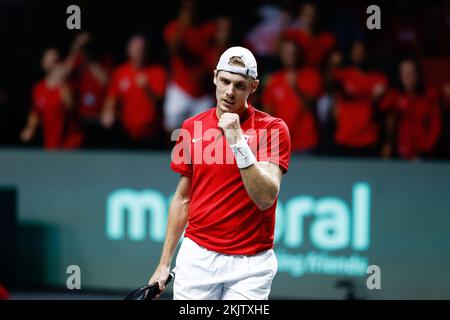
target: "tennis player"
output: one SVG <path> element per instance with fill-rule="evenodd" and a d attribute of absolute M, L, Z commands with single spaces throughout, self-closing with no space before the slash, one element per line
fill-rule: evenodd
<path fill-rule="evenodd" d="M 242 47 L 231 47 L 223 53 L 214 72 L 217 106 L 184 121 L 172 154 L 171 168 L 181 176 L 170 206 L 165 240 L 159 264 L 150 279 L 149 283 L 158 282 L 162 293 L 165 288 L 164 284 L 169 274 L 172 258 L 184 229 L 185 234 L 176 259 L 176 273 L 174 285 L 174 299 L 242 299 L 261 300 L 268 299 L 273 279 L 277 271 L 277 261 L 273 248 L 276 204 L 283 174 L 287 173 L 290 154 L 290 138 L 286 123 L 255 108 L 248 102 L 249 96 L 257 90 L 259 83 L 257 79 L 257 64 L 252 52 Z M 183 150 L 178 153 L 174 150 Z"/>

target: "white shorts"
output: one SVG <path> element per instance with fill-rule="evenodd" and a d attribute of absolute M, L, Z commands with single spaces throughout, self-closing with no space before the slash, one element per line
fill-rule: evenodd
<path fill-rule="evenodd" d="M 171 131 L 180 128 L 184 120 L 200 113 L 214 106 L 214 100 L 208 95 L 197 97 L 192 97 L 176 84 L 172 82 L 167 87 L 164 105 L 164 125 L 167 130 Z"/>
<path fill-rule="evenodd" d="M 200 246 L 188 238 L 184 238 L 176 259 L 176 272 L 173 289 L 174 295 L 174 300 L 262 300 L 268 299 L 271 287 L 272 281 L 277 271 L 278 263 L 273 249 L 268 250 L 255 255 L 227 255 L 208 250 Z"/>

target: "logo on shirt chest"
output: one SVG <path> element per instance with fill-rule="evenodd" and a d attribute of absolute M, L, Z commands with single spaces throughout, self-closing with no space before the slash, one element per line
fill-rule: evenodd
<path fill-rule="evenodd" d="M 85 94 L 84 93 L 83 100 L 84 105 L 90 107 L 94 106 L 96 102 L 96 98 L 94 94 L 90 92 L 89 92 Z"/>
<path fill-rule="evenodd" d="M 254 137 L 249 135 L 244 135 L 244 137 L 248 144 L 249 143 L 251 142 L 249 141 L 253 141 Z M 192 139 L 192 143 L 195 143 L 199 141 L 203 140 L 203 137 L 198 137 L 200 138 L 194 138 Z M 220 136 L 220 133 L 219 134 Z"/>

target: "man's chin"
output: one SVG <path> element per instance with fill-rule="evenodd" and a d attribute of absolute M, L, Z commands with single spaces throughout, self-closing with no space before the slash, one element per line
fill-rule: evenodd
<path fill-rule="evenodd" d="M 221 112 L 225 113 L 226 112 L 232 112 L 232 108 L 231 108 L 227 106 L 225 106 L 221 104 L 218 105 L 218 106 Z"/>
<path fill-rule="evenodd" d="M 231 105 L 229 106 L 221 104 L 218 105 L 218 106 L 221 112 L 226 113 L 237 113 L 237 112 L 239 108 L 236 107 L 236 104 Z"/>

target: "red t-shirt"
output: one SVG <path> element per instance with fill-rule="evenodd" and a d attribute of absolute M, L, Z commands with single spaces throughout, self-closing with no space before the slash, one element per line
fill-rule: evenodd
<path fill-rule="evenodd" d="M 108 92 L 108 96 L 119 99 L 121 103 L 121 109 L 120 116 L 124 127 L 130 136 L 135 139 L 141 139 L 150 137 L 158 131 L 160 122 L 154 102 L 148 95 L 146 91 L 137 85 L 136 78 L 141 73 L 147 77 L 148 85 L 155 95 L 162 98 L 165 92 L 166 84 L 166 73 L 163 67 L 156 65 L 140 69 L 136 69 L 129 63 L 125 63 L 119 67 L 114 71 Z"/>
<path fill-rule="evenodd" d="M 198 244 L 210 250 L 226 254 L 241 255 L 251 255 L 273 248 L 276 201 L 269 209 L 262 211 L 258 208 L 248 195 L 245 189 L 240 172 L 235 162 L 234 156 L 228 143 L 222 134 L 217 135 L 218 125 L 218 119 L 216 115 L 216 107 L 209 110 L 187 120 L 183 123 L 183 129 L 190 134 L 186 137 L 181 134 L 173 151 L 171 167 L 174 171 L 192 178 L 188 226 L 184 235 Z M 278 164 L 284 173 L 287 172 L 290 155 L 290 141 L 288 128 L 284 122 L 250 106 L 240 120 L 242 129 L 249 137 L 249 145 L 255 149 L 254 153 L 259 161 L 268 161 Z M 202 154 L 216 148 L 216 163 L 206 161 Z M 175 152 L 176 148 L 182 144 L 187 146 L 186 152 Z M 267 143 L 262 142 L 264 136 L 268 137 Z M 277 132 L 279 134 L 270 134 L 272 129 Z M 268 130 L 265 135 L 264 129 Z M 213 131 L 212 136 L 208 133 Z"/>
<path fill-rule="evenodd" d="M 45 79 L 43 79 L 36 84 L 33 89 L 32 99 L 33 109 L 38 115 L 42 124 L 43 128 L 44 147 L 47 149 L 71 149 L 80 147 L 83 141 L 83 136 L 80 130 L 79 125 L 73 115 L 68 113 L 66 107 L 63 105 L 61 97 L 61 86 L 49 87 Z"/>
<path fill-rule="evenodd" d="M 312 113 L 305 105 L 288 82 L 286 76 L 286 71 L 280 71 L 272 74 L 263 92 L 263 104 L 271 108 L 272 115 L 285 121 L 289 129 L 292 143 L 292 151 L 298 151 L 307 150 L 315 147 L 318 141 L 318 136 L 317 127 Z M 313 68 L 308 67 L 298 71 L 297 77 L 298 81 L 298 89 L 305 95 L 311 98 L 316 98 L 320 95 L 321 89 L 321 81 L 320 74 Z"/>
<path fill-rule="evenodd" d="M 212 71 L 208 67 L 211 54 L 214 54 L 214 48 L 211 48 L 210 44 L 215 33 L 216 27 L 215 23 L 210 22 L 199 26 L 190 26 L 183 28 L 180 34 L 181 42 L 185 50 L 189 52 L 190 57 L 183 57 L 178 54 L 172 55 L 171 60 L 172 77 L 174 82 L 186 92 L 193 97 L 197 97 L 205 95 L 204 81 L 208 73 L 212 82 Z M 172 21 L 164 28 L 164 38 L 166 42 L 170 42 L 176 35 L 178 27 L 178 21 Z"/>
<path fill-rule="evenodd" d="M 95 76 L 92 72 L 88 66 L 81 72 L 80 81 L 80 87 L 79 91 L 80 97 L 80 116 L 85 118 L 89 118 L 98 117 L 100 113 L 103 106 L 104 99 L 106 91 L 105 85 L 100 82 Z"/>
<path fill-rule="evenodd" d="M 335 79 L 341 82 L 343 93 L 337 94 L 336 105 L 337 126 L 335 136 L 336 142 L 342 145 L 352 147 L 366 147 L 374 145 L 377 142 L 378 136 L 377 132 L 378 128 L 373 115 L 373 89 L 377 84 L 387 85 L 387 80 L 385 76 L 378 72 L 370 72 L 366 73 L 354 67 L 350 67 L 335 70 L 334 75 Z"/>
<path fill-rule="evenodd" d="M 397 149 L 400 156 L 404 158 L 411 158 L 431 151 L 435 144 L 440 134 L 441 124 L 440 112 L 437 93 L 429 88 L 424 95 L 414 95 L 400 92 L 396 90 L 389 91 L 381 102 L 381 108 L 385 110 L 390 110 L 396 113 L 398 117 L 397 138 Z"/>
<path fill-rule="evenodd" d="M 334 36 L 330 33 L 325 32 L 320 34 L 315 35 L 311 35 L 301 30 L 291 29 L 284 32 L 284 36 L 296 40 L 304 52 L 306 63 L 311 66 L 320 67 L 326 58 L 331 49 L 335 46 L 336 40 Z"/>

